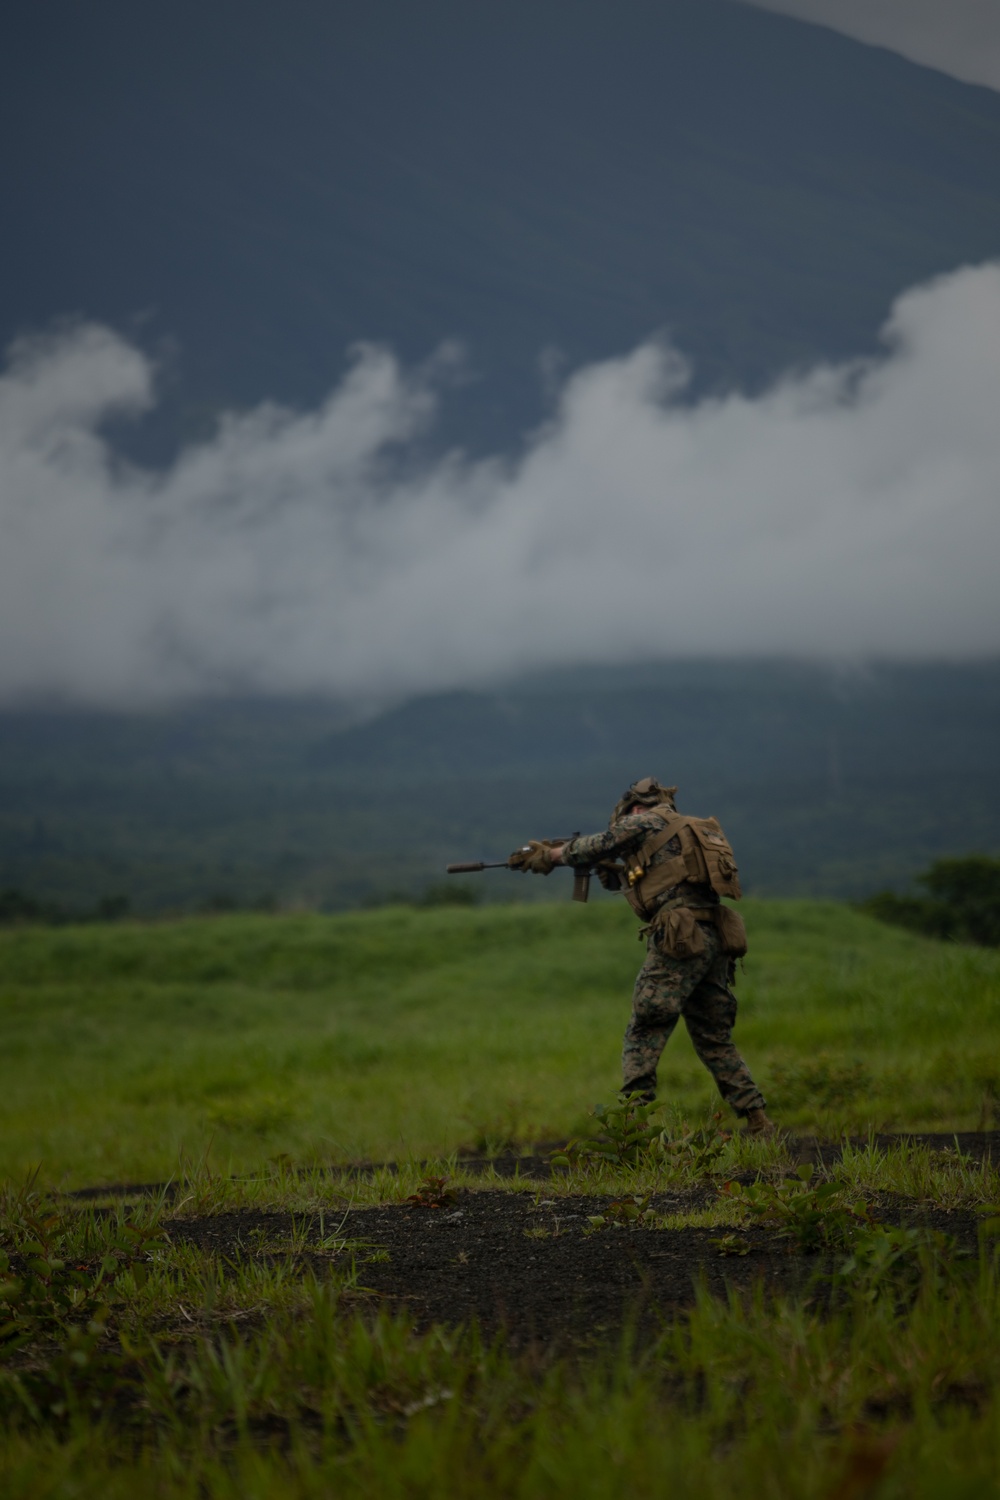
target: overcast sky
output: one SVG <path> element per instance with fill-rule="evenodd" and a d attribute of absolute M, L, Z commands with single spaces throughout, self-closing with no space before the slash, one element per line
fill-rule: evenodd
<path fill-rule="evenodd" d="M 818 22 L 863 41 L 893 49 L 913 61 L 942 70 L 962 80 L 1000 89 L 1000 0 L 748 0 L 752 4 L 807 21 Z"/>
<path fill-rule="evenodd" d="M 98 703 L 141 703 L 221 689 L 322 690 L 367 697 L 471 684 L 527 667 L 707 654 L 773 653 L 835 657 L 946 657 L 1000 652 L 999 507 L 1000 264 L 965 269 L 903 295 L 890 313 L 882 358 L 798 374 L 765 393 L 678 405 L 684 360 L 656 343 L 573 374 L 555 416 L 521 458 L 468 462 L 459 455 L 415 469 L 407 443 L 434 418 L 434 371 L 404 372 L 387 350 L 362 350 L 350 375 L 316 411 L 263 408 L 228 419 L 213 440 L 188 450 L 163 474 L 123 464 L 100 434 L 109 415 L 142 412 L 154 399 L 154 374 L 146 356 L 110 330 L 92 324 L 17 346 L 0 384 L 0 698 L 45 692 Z"/>

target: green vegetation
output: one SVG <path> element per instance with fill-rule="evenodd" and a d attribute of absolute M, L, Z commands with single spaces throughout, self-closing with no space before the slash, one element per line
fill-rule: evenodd
<path fill-rule="evenodd" d="M 604 905 L 400 907 L 340 916 L 223 915 L 172 923 L 10 928 L 0 935 L 4 1170 L 13 1181 L 0 1187 L 0 1490 L 12 1500 L 229 1500 L 342 1496 L 594 1497 L 672 1493 L 750 1500 L 853 1500 L 876 1494 L 931 1500 L 997 1493 L 1000 1406 L 999 1168 L 915 1144 L 846 1146 L 835 1168 L 796 1171 L 788 1140 L 731 1134 L 685 1036 L 677 1034 L 664 1060 L 665 1107 L 586 1106 L 612 1094 L 631 977 L 641 955 L 628 912 Z M 833 903 L 747 903 L 753 950 L 741 979 L 741 1041 L 785 1121 L 826 1131 L 890 1123 L 959 1128 L 993 1115 L 1000 953 L 918 939 Z M 539 1275 L 568 1234 L 589 1247 L 695 1233 L 717 1265 L 751 1267 L 765 1239 L 775 1244 L 797 1290 L 709 1296 L 635 1334 L 558 1349 L 487 1341 L 475 1326 L 421 1328 L 364 1290 L 389 1260 L 363 1209 L 394 1202 L 413 1225 L 451 1213 L 471 1186 L 530 1198 L 541 1215 L 513 1224 Z M 487 1150 L 576 1131 L 577 1143 L 554 1179 L 470 1177 L 451 1153 L 463 1141 Z M 41 1186 L 184 1174 L 175 1196 L 80 1205 Z M 339 1174 L 330 1165 L 361 1155 L 404 1158 L 399 1173 Z M 961 1245 L 939 1222 L 945 1209 L 972 1223 Z M 590 1206 L 563 1219 L 556 1205 L 581 1195 Z"/>
<path fill-rule="evenodd" d="M 312 1284 L 299 1314 L 281 1309 L 262 1332 L 233 1333 L 223 1346 L 207 1341 L 159 1364 L 151 1354 L 135 1364 L 129 1395 L 149 1402 L 132 1430 L 71 1420 L 67 1437 L 22 1426 L 0 1455 L 0 1477 L 6 1497 L 189 1497 L 437 1496 L 585 1497 L 686 1495 L 803 1497 L 871 1494 L 888 1471 L 894 1495 L 947 1499 L 996 1494 L 996 1427 L 1000 1358 L 994 1333 L 1000 1309 L 994 1272 L 944 1302 L 928 1293 L 902 1318 L 885 1301 L 827 1319 L 801 1305 L 722 1305 L 705 1298 L 689 1321 L 667 1332 L 655 1349 L 574 1368 L 538 1355 L 518 1358 L 462 1332 L 415 1333 L 404 1319 L 351 1319 L 334 1287 Z"/>
<path fill-rule="evenodd" d="M 40 900 L 15 888 L 9 887 L 0 890 L 0 925 L 17 925 L 30 924 L 61 925 L 91 921 L 118 921 L 129 915 L 130 903 L 126 897 L 102 897 L 90 911 L 71 910 L 51 901 Z"/>
<path fill-rule="evenodd" d="M 996 1493 L 1000 1407 L 1000 1274 L 992 1235 L 981 1237 L 979 1257 L 956 1255 L 941 1233 L 861 1227 L 850 1237 L 834 1209 L 839 1249 L 802 1296 L 714 1299 L 703 1293 L 689 1314 L 665 1323 L 654 1338 L 567 1357 L 535 1347 L 522 1354 L 483 1341 L 475 1329 L 416 1330 L 408 1316 L 364 1309 L 365 1249 L 313 1225 L 279 1245 L 257 1237 L 229 1261 L 170 1241 L 155 1203 L 134 1216 L 74 1210 L 47 1200 L 30 1185 L 0 1193 L 0 1238 L 13 1270 L 0 1291 L 11 1317 L 0 1331 L 0 1485 L 9 1500 L 206 1497 L 441 1496 L 577 1497 L 695 1495 L 805 1499 L 883 1494 L 940 1500 Z M 654 1227 L 636 1198 L 622 1200 L 581 1233 L 646 1233 Z M 794 1196 L 765 1183 L 745 1219 Z M 720 1256 L 743 1256 L 746 1242 L 733 1233 L 711 1241 Z M 893 1177 L 894 1155 L 868 1153 L 867 1167 Z"/>
<path fill-rule="evenodd" d="M 169 923 L 9 929 L 0 934 L 0 1006 L 5 1042 L 0 1064 L 0 1171 L 15 1178 L 39 1163 L 45 1179 L 68 1185 L 175 1177 L 205 1158 L 217 1172 L 249 1172 L 284 1155 L 302 1165 L 370 1159 L 445 1157 L 464 1144 L 483 1150 L 581 1134 L 592 1102 L 613 1095 L 632 981 L 642 956 L 631 914 L 610 903 L 567 905 L 397 908 L 334 916 L 229 915 Z M 832 903 L 747 903 L 752 949 L 737 985 L 742 1010 L 736 1036 L 782 1124 L 829 1134 L 878 1128 L 964 1129 L 992 1123 L 1000 1091 L 1000 954 L 922 940 Z M 692 1119 L 717 1106 L 711 1085 L 680 1027 L 661 1065 L 661 1097 Z"/>
<path fill-rule="evenodd" d="M 862 904 L 862 909 L 882 920 L 929 936 L 1000 947 L 1000 860 L 980 854 L 937 860 L 915 880 L 929 893 L 925 896 L 900 896 L 888 891 L 879 893 Z"/>
<path fill-rule="evenodd" d="M 344 909 L 397 896 L 419 899 L 454 860 L 502 857 L 525 838 L 603 827 L 615 798 L 637 775 L 654 773 L 679 784 L 682 808 L 718 816 L 732 841 L 750 894 L 863 899 L 882 887 L 900 887 L 931 860 L 975 847 L 1000 856 L 1000 811 L 994 789 L 1000 744 L 1000 663 L 875 667 L 850 677 L 803 663 L 696 661 L 546 673 L 487 692 L 457 692 L 414 699 L 358 724 L 325 700 L 219 701 L 156 713 L 0 711 L 0 888 L 11 888 L 6 913 L 114 914 L 126 897 L 135 915 L 231 909 Z M 568 899 L 566 877 L 528 881 L 496 871 L 449 884 L 489 899 Z M 544 711 L 545 735 L 532 732 Z M 935 792 L 945 772 L 947 796 Z"/>

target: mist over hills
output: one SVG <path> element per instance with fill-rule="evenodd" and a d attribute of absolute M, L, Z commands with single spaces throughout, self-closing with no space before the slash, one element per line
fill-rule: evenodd
<path fill-rule="evenodd" d="M 587 669 L 529 677 L 489 692 L 448 694 L 412 700 L 359 723 L 328 702 L 267 700 L 210 704 L 157 714 L 0 713 L 0 882 L 83 910 L 107 895 L 126 895 L 137 910 L 191 909 L 218 898 L 345 907 L 399 893 L 415 896 L 442 880 L 445 863 L 462 858 L 502 858 L 526 836 L 555 836 L 602 827 L 623 786 L 643 774 L 677 781 L 683 809 L 718 815 L 733 841 L 749 891 L 857 897 L 906 880 L 940 853 L 1000 852 L 996 767 L 1000 760 L 1000 663 L 939 667 L 888 666 L 845 672 L 790 663 L 684 663 L 618 670 Z M 566 882 L 526 880 L 500 872 L 469 878 L 488 899 L 569 898 Z"/>
<path fill-rule="evenodd" d="M 464 341 L 469 364 L 434 440 L 472 448 L 507 447 L 544 414 L 553 378 L 581 363 L 614 355 L 666 328 L 695 363 L 695 390 L 759 386 L 798 362 L 865 352 L 899 289 L 1000 250 L 1000 98 L 833 33 L 725 0 L 563 0 L 474 7 L 451 0 L 265 4 L 262 0 L 181 1 L 158 13 L 113 0 L 84 8 L 62 1 L 17 10 L 0 57 L 0 119 L 22 146 L 0 162 L 8 231 L 0 251 L 0 339 L 44 327 L 55 317 L 83 314 L 136 336 L 164 358 L 163 405 L 132 448 L 162 456 L 179 440 L 207 433 L 220 410 L 266 399 L 312 403 L 342 373 L 347 347 L 359 339 L 388 342 L 406 362 L 425 359 L 447 338 Z"/>

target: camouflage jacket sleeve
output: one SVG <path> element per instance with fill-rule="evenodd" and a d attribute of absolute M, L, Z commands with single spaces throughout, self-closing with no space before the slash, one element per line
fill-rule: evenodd
<path fill-rule="evenodd" d="M 563 863 L 574 866 L 594 864 L 601 860 L 612 859 L 636 851 L 650 835 L 659 831 L 663 825 L 661 818 L 651 813 L 628 815 L 618 820 L 603 832 L 591 835 L 578 836 L 567 843 L 562 850 Z"/>

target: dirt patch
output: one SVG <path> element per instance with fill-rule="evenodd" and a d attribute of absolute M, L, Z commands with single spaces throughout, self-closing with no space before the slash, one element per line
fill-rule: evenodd
<path fill-rule="evenodd" d="M 692 1302 L 699 1285 L 722 1297 L 732 1288 L 744 1293 L 759 1281 L 771 1293 L 801 1290 L 825 1267 L 821 1257 L 797 1253 L 772 1229 L 604 1227 L 592 1232 L 589 1218 L 608 1213 L 608 1198 L 574 1197 L 537 1201 L 531 1193 L 466 1192 L 440 1207 L 400 1204 L 352 1209 L 345 1215 L 340 1233 L 365 1246 L 356 1252 L 360 1285 L 367 1300 L 410 1309 L 419 1327 L 476 1321 L 489 1336 L 502 1331 L 516 1348 L 536 1342 L 579 1345 L 616 1338 L 624 1325 L 634 1326 L 639 1337 L 648 1336 Z M 250 1246 L 276 1244 L 293 1231 L 292 1215 L 248 1210 L 169 1224 L 171 1237 L 232 1258 L 251 1253 Z M 920 1223 L 952 1234 L 960 1247 L 973 1249 L 977 1241 L 977 1217 L 967 1212 L 949 1212 L 888 1197 L 877 1204 L 877 1216 L 887 1223 Z M 689 1212 L 715 1199 L 714 1187 L 656 1196 L 649 1202 L 659 1215 Z M 746 1254 L 731 1254 L 716 1242 L 731 1234 Z M 321 1233 L 318 1217 L 308 1225 L 315 1237 Z M 331 1262 L 305 1256 L 319 1270 Z M 293 1221 L 301 1234 L 304 1219 L 298 1214 Z"/>
<path fill-rule="evenodd" d="M 869 1137 L 850 1137 L 846 1143 L 856 1147 L 865 1147 L 870 1143 L 884 1150 L 906 1141 L 935 1150 L 958 1151 L 976 1161 L 987 1159 L 1000 1160 L 1000 1131 L 985 1132 L 899 1133 L 882 1133 Z M 458 1151 L 457 1160 L 462 1170 L 474 1174 L 490 1171 L 501 1177 L 518 1176 L 543 1179 L 554 1174 L 549 1155 L 564 1149 L 564 1142 L 535 1143 L 521 1152 L 510 1151 L 487 1157 Z M 168 1202 L 185 1191 L 185 1182 L 175 1180 L 170 1182 L 124 1183 L 75 1189 L 65 1194 L 68 1199 L 83 1201 L 113 1197 L 136 1198 L 163 1194 Z M 815 1137 L 788 1137 L 789 1152 L 793 1161 L 830 1166 L 839 1159 L 845 1142 L 825 1141 Z M 377 1171 L 398 1172 L 398 1164 L 364 1161 L 326 1168 L 332 1177 L 368 1176 Z M 420 1165 L 431 1167 L 438 1164 L 429 1162 Z"/>
<path fill-rule="evenodd" d="M 710 1242 L 727 1232 L 720 1229 L 659 1230 L 607 1227 L 589 1233 L 588 1218 L 606 1212 L 609 1199 L 573 1198 L 537 1205 L 525 1194 L 469 1193 L 452 1209 L 381 1207 L 357 1216 L 371 1240 L 389 1250 L 390 1262 L 363 1266 L 362 1281 L 377 1293 L 409 1306 L 420 1324 L 476 1320 L 489 1333 L 504 1329 L 513 1343 L 604 1340 L 631 1321 L 640 1333 L 648 1333 L 692 1302 L 699 1280 L 714 1294 L 724 1294 L 728 1284 L 746 1288 L 759 1278 L 775 1289 L 789 1288 L 806 1270 L 793 1262 L 767 1231 L 752 1230 L 742 1237 L 751 1248 L 747 1255 L 724 1259 Z M 656 1199 L 658 1212 L 675 1212 L 695 1206 L 690 1199 Z"/>

